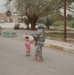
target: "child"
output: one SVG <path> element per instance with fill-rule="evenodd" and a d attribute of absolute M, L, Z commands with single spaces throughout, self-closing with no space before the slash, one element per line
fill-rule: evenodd
<path fill-rule="evenodd" d="M 31 39 L 30 41 L 28 36 L 26 36 L 25 46 L 26 48 L 26 56 L 30 56 L 31 48 L 31 46 L 30 46 L 32 42 Z"/>

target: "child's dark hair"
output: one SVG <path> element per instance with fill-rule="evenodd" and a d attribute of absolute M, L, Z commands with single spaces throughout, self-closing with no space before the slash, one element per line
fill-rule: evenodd
<path fill-rule="evenodd" d="M 27 39 L 30 37 L 26 36 L 26 40 Z"/>

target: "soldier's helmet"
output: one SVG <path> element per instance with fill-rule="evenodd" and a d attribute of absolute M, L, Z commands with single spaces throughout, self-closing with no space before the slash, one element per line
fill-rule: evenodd
<path fill-rule="evenodd" d="M 43 24 L 39 24 L 38 27 L 39 28 L 44 28 L 44 25 Z"/>

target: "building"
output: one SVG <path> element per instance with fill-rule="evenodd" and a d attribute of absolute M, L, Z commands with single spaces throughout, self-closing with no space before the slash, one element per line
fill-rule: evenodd
<path fill-rule="evenodd" d="M 0 13 L 0 23 L 6 22 L 7 21 L 7 17 L 5 13 Z"/>

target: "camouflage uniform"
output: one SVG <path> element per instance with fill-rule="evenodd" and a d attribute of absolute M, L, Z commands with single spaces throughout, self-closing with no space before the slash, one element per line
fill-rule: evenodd
<path fill-rule="evenodd" d="M 37 38 L 36 46 L 35 59 L 38 60 L 43 60 L 42 52 L 42 48 L 44 44 L 45 39 L 45 35 L 44 28 L 41 26 L 39 26 L 37 31 L 35 35 L 33 36 L 36 38 Z"/>

